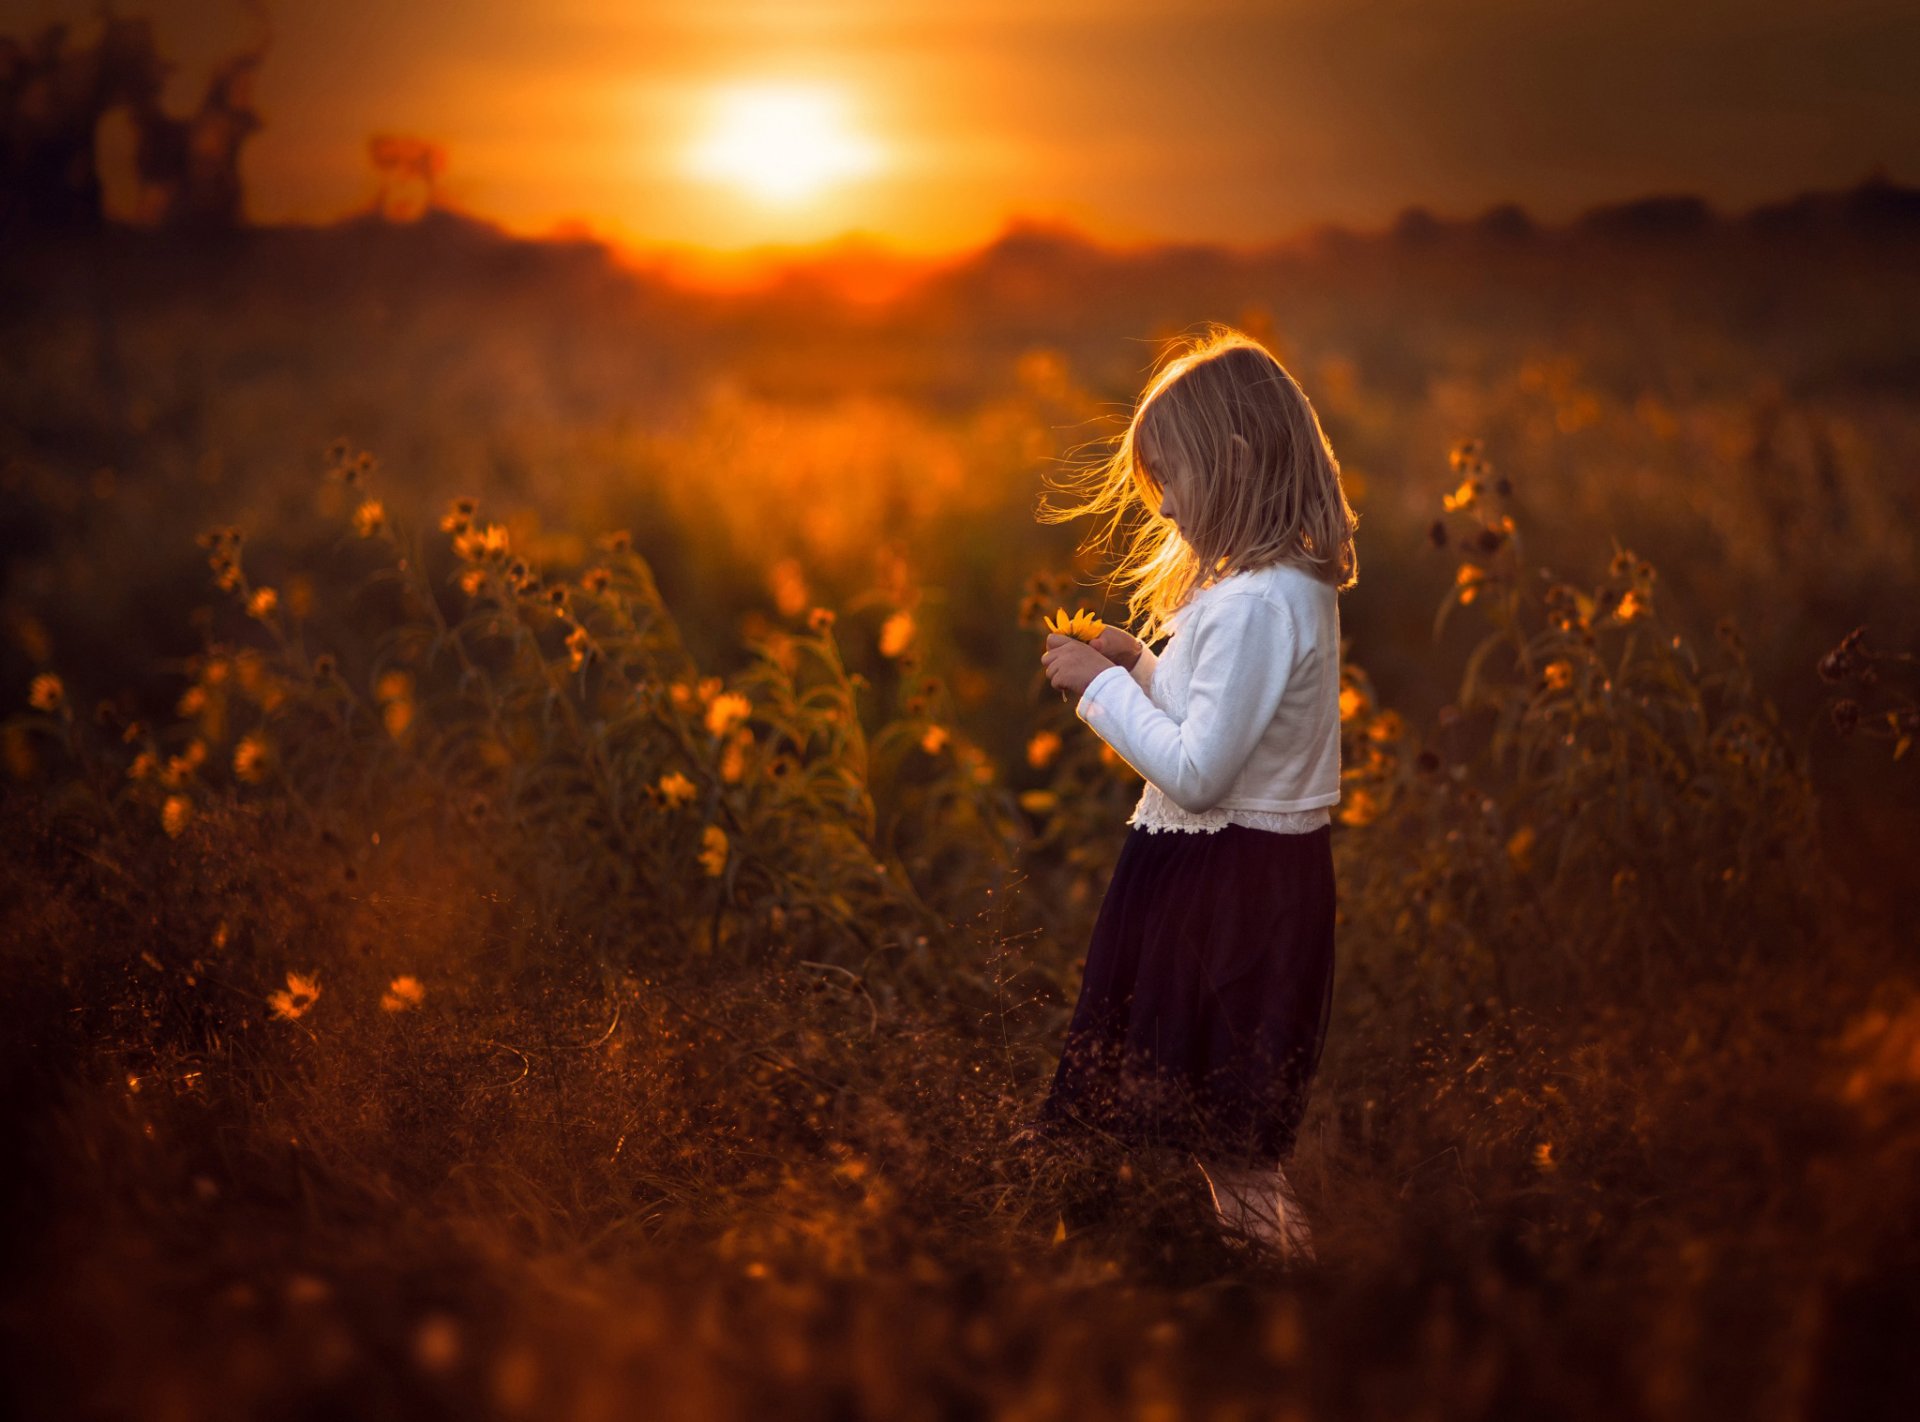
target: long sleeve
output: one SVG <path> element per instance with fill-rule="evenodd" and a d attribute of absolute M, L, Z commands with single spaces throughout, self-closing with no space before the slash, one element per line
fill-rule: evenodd
<path fill-rule="evenodd" d="M 1212 807 L 1224 796 L 1276 714 L 1288 680 L 1300 634 L 1286 605 L 1257 593 L 1235 593 L 1217 599 L 1180 635 L 1193 637 L 1186 716 L 1177 722 L 1150 699 L 1134 673 L 1114 665 L 1095 676 L 1078 702 L 1075 713 L 1136 770 L 1182 808 L 1195 813 Z"/>

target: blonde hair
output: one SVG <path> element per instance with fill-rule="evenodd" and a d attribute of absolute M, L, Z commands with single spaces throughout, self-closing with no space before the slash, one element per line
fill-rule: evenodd
<path fill-rule="evenodd" d="M 1110 454 L 1052 486 L 1079 498 L 1066 506 L 1043 503 L 1037 516 L 1054 524 L 1087 514 L 1101 518 L 1082 545 L 1119 551 L 1110 582 L 1132 586 L 1128 613 L 1150 642 L 1164 633 L 1166 620 L 1201 584 L 1232 574 L 1290 560 L 1343 592 L 1357 583 L 1356 515 L 1344 495 L 1336 458 L 1307 396 L 1283 365 L 1257 340 L 1229 326 L 1209 322 L 1203 335 L 1165 348 L 1125 431 Z M 1175 480 L 1185 534 L 1160 512 L 1163 478 Z"/>

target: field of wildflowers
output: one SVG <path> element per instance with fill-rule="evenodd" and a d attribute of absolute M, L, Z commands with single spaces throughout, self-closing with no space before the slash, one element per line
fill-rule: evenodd
<path fill-rule="evenodd" d="M 681 419 L 546 418 L 509 426 L 486 458 L 469 415 L 416 411 L 435 446 L 289 440 L 238 493 L 167 464 L 75 494 L 50 438 L 14 449 L 7 491 L 39 533 L 11 564 L 1 913 L 6 947 L 7 1389 L 28 1415 L 890 1416 L 1869 1416 L 1920 1398 L 1905 1345 L 1920 1308 L 1920 997 L 1885 830 L 1913 816 L 1912 493 L 1891 472 L 1920 415 L 1889 397 L 1623 393 L 1551 354 L 1398 398 L 1339 353 L 1298 354 L 1362 509 L 1362 583 L 1346 604 L 1337 1012 L 1292 1176 L 1314 1220 L 1319 1266 L 1285 1276 L 1229 1253 L 1188 1165 L 1096 1139 L 1039 1148 L 1015 1139 L 1050 1075 L 1094 914 L 1139 782 L 1048 690 L 1036 667 L 1046 627 L 1116 619 L 1088 557 L 1030 519 L 1032 477 L 1111 407 L 1056 346 L 1032 345 L 955 412 L 931 395 L 788 400 L 718 383 Z M 284 388 L 238 398 L 228 370 L 176 406 L 259 460 Z M 343 355 L 322 386 L 336 410 L 367 382 Z M 127 435 L 65 387 L 70 430 Z M 7 392 L 20 431 L 43 395 L 40 367 Z M 459 356 L 515 387 L 519 355 Z M 194 445 L 148 410 L 156 450 Z"/>

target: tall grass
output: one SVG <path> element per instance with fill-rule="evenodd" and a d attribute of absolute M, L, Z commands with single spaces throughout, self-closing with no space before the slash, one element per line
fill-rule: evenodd
<path fill-rule="evenodd" d="M 323 486 L 340 492 L 325 564 L 257 576 L 242 528 L 202 533 L 216 600 L 160 717 L 130 720 L 111 698 L 87 715 L 79 671 L 47 670 L 8 723 L 6 1099 L 25 1167 L 11 1182 L 10 1308 L 34 1354 L 14 1371 L 26 1401 L 204 1416 L 304 1407 L 597 1417 L 649 1403 L 668 1416 L 1149 1412 L 1799 1416 L 1895 1385 L 1860 1318 L 1911 1307 L 1916 992 L 1896 950 L 1851 921 L 1816 832 L 1809 759 L 1757 684 L 1732 618 L 1703 646 L 1675 627 L 1661 573 L 1616 542 L 1576 571 L 1547 573 L 1526 558 L 1526 494 L 1472 441 L 1453 446 L 1428 552 L 1438 613 L 1428 678 L 1458 689 L 1431 718 L 1382 704 L 1361 657 L 1346 665 L 1337 1016 L 1293 1170 L 1320 1234 L 1320 1269 L 1284 1279 L 1225 1254 L 1188 1164 L 1095 1137 L 1035 1149 L 1011 1143 L 1044 1086 L 1135 780 L 1034 677 L 1010 758 L 967 732 L 965 651 L 944 631 L 941 600 L 897 559 L 838 607 L 816 605 L 800 562 L 723 672 L 701 664 L 629 533 L 558 534 L 537 557 L 471 498 L 414 527 L 391 507 L 373 455 L 336 447 Z M 1038 616 L 1072 585 L 1042 570 L 1004 620 L 1038 655 Z M 1826 670 L 1859 679 L 1857 639 Z"/>

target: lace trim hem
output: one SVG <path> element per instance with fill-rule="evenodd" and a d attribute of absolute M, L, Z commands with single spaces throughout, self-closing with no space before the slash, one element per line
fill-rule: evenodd
<path fill-rule="evenodd" d="M 1126 823 L 1153 833 L 1171 832 L 1200 833 L 1218 832 L 1231 824 L 1282 833 L 1307 833 L 1331 821 L 1330 807 L 1296 811 L 1269 811 L 1216 808 L 1201 812 L 1186 811 L 1163 796 L 1156 797 L 1159 803 L 1151 803 L 1144 797 Z"/>

